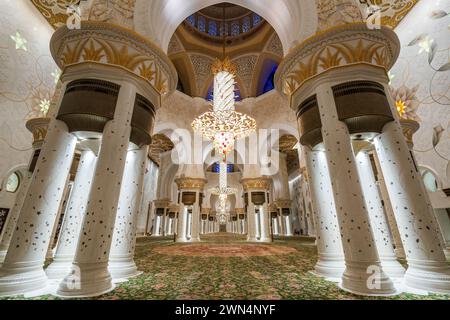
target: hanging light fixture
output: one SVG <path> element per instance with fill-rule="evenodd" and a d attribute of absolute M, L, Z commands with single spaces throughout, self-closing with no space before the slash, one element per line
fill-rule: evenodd
<path fill-rule="evenodd" d="M 222 26 L 223 44 L 223 60 L 217 59 L 212 66 L 212 72 L 214 76 L 214 92 L 212 105 L 213 110 L 200 115 L 192 124 L 193 130 L 207 139 L 212 141 L 215 149 L 221 156 L 219 175 L 219 186 L 213 189 L 212 193 L 219 196 L 219 223 L 224 224 L 227 220 L 227 210 L 226 206 L 228 196 L 237 193 L 237 190 L 227 186 L 227 155 L 234 150 L 235 141 L 245 137 L 256 131 L 256 121 L 249 116 L 235 111 L 235 79 L 237 71 L 236 67 L 226 55 L 225 8 L 223 8 L 223 22 Z"/>

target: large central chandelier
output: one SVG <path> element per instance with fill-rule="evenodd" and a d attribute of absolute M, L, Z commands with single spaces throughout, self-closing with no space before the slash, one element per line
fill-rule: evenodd
<path fill-rule="evenodd" d="M 219 186 L 213 189 L 211 193 L 219 196 L 219 222 L 224 225 L 228 219 L 227 210 L 227 202 L 228 196 L 237 193 L 237 189 L 229 188 L 227 184 L 227 155 L 233 151 L 236 140 L 246 137 L 256 130 L 256 121 L 247 115 L 235 111 L 235 79 L 237 71 L 236 67 L 226 55 L 225 9 L 223 7 L 223 22 L 222 26 L 223 44 L 223 60 L 216 59 L 212 66 L 212 72 L 214 76 L 214 88 L 212 110 L 200 115 L 192 124 L 193 130 L 207 139 L 212 141 L 216 151 L 221 157 L 219 173 Z"/>
<path fill-rule="evenodd" d="M 228 216 L 226 208 L 228 196 L 237 193 L 236 189 L 228 187 L 227 182 L 227 155 L 233 151 L 236 140 L 246 137 L 256 130 L 256 121 L 249 116 L 235 111 L 235 81 L 236 69 L 229 59 L 225 58 L 222 62 L 218 58 L 211 68 L 214 75 L 214 85 L 213 110 L 200 115 L 192 124 L 194 131 L 200 134 L 207 139 L 212 141 L 216 152 L 221 156 L 221 160 L 219 164 L 219 186 L 211 190 L 212 194 L 219 195 L 219 201 L 218 212 L 219 218 L 219 223 L 224 224 L 226 223 Z"/>

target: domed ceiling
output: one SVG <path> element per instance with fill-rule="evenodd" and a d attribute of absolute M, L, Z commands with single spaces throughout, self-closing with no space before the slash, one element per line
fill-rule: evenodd
<path fill-rule="evenodd" d="M 237 67 L 237 75 L 236 79 L 238 91 L 236 95 L 240 98 L 255 97 L 273 89 L 273 76 L 283 56 L 283 51 L 281 42 L 274 30 L 263 18 L 248 9 L 228 3 L 221 3 L 201 10 L 190 16 L 180 25 L 171 40 L 168 53 L 179 74 L 179 90 L 190 96 L 207 98 L 211 98 L 213 77 L 211 70 L 211 65 L 216 58 L 222 59 L 224 43 L 226 50 L 226 55 L 230 57 Z"/>

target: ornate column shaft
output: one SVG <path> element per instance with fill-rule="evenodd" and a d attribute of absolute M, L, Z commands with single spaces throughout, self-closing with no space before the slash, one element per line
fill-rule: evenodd
<path fill-rule="evenodd" d="M 64 72 L 61 78 L 70 78 L 70 97 L 57 117 L 68 123 L 72 131 L 80 135 L 87 133 L 103 137 L 85 216 L 82 226 L 76 254 L 73 262 L 71 274 L 67 275 L 60 285 L 56 294 L 67 297 L 83 297 L 100 295 L 113 289 L 108 266 L 109 257 L 126 158 L 130 141 L 139 147 L 150 143 L 156 111 L 160 106 L 162 96 L 176 89 L 176 69 L 165 54 L 150 41 L 127 29 L 109 23 L 86 21 L 82 21 L 81 28 L 71 30 L 66 27 L 59 28 L 53 35 L 51 41 L 51 51 L 56 63 Z"/>
<path fill-rule="evenodd" d="M 359 177 L 353 149 L 351 143 L 352 139 L 369 139 L 381 131 L 384 125 L 392 120 L 392 114 L 386 106 L 385 92 L 377 82 L 379 74 L 385 74 L 393 65 L 399 56 L 400 44 L 397 36 L 391 29 L 384 27 L 370 31 L 365 23 L 355 23 L 334 28 L 308 39 L 290 52 L 278 69 L 276 78 L 277 88 L 290 96 L 291 106 L 297 113 L 300 132 L 300 142 L 312 148 L 323 148 L 326 153 L 340 230 L 346 265 L 342 280 L 342 288 L 351 292 L 364 295 L 391 295 L 397 293 L 392 282 L 383 271 L 375 243 Z"/>
<path fill-rule="evenodd" d="M 360 179 L 368 212 L 369 212 L 370 221 L 376 245 L 383 269 L 391 278 L 402 278 L 404 274 L 405 270 L 397 260 L 391 238 L 387 219 L 383 208 L 375 178 L 369 154 L 364 151 L 360 151 L 356 157 Z"/>
<path fill-rule="evenodd" d="M 333 90 L 329 84 L 319 85 L 316 90 L 319 110 L 322 123 L 322 132 L 328 163 L 328 168 L 332 182 L 332 187 L 336 204 L 338 220 L 341 231 L 346 267 L 342 279 L 342 287 L 350 292 L 366 294 L 395 294 L 395 289 L 392 282 L 383 272 L 374 239 L 359 177 L 355 158 L 353 152 L 349 131 L 345 123 L 338 121 L 338 116 L 333 94 Z M 371 274 L 368 270 L 374 266 L 380 271 L 379 286 L 371 288 L 367 285 Z"/>
<path fill-rule="evenodd" d="M 126 279 L 137 276 L 141 273 L 137 269 L 134 259 L 136 236 L 136 229 L 140 206 L 143 194 L 144 180 L 148 150 L 148 146 L 144 146 L 138 149 L 128 151 L 118 206 L 113 238 L 109 259 L 109 270 L 113 279 Z"/>
<path fill-rule="evenodd" d="M 76 144 L 76 138 L 68 132 L 67 125 L 63 122 L 55 119 L 53 114 L 45 141 L 35 168 L 32 180 L 28 189 L 27 196 L 20 211 L 18 219 L 5 260 L 0 271 L 0 295 L 13 295 L 44 288 L 47 284 L 47 278 L 43 269 L 44 260 L 46 255 L 62 197 L 71 166 Z M 59 110 L 60 100 L 55 108 Z"/>
<path fill-rule="evenodd" d="M 384 177 L 377 154 L 374 151 L 375 166 L 376 164 L 378 175 L 378 185 L 380 192 L 382 198 L 384 202 L 384 206 L 392 240 L 395 246 L 394 250 L 398 258 L 406 258 L 406 255 L 403 246 L 398 226 L 392 206 L 391 202 Z"/>
<path fill-rule="evenodd" d="M 315 267 L 315 273 L 321 276 L 328 278 L 340 279 L 345 269 L 345 264 L 339 226 L 331 183 L 326 156 L 323 151 L 315 151 L 305 150 L 304 154 L 306 158 L 308 172 L 310 179 L 313 213 L 317 222 L 317 235 L 316 240 L 318 252 L 318 260 Z"/>
<path fill-rule="evenodd" d="M 57 293 L 63 296 L 85 296 L 101 294 L 114 289 L 108 269 L 108 262 L 122 180 L 131 131 L 131 121 L 136 93 L 136 87 L 129 83 L 123 83 L 119 92 L 114 118 L 105 125 L 102 142 L 85 216 L 81 229 L 80 236 L 72 270 L 80 275 L 80 284 L 78 288 L 72 288 L 72 274 L 68 275 L 62 282 Z"/>
<path fill-rule="evenodd" d="M 14 205 L 9 214 L 0 243 L 0 264 L 2 264 L 4 260 L 11 241 L 12 236 L 18 220 L 19 214 L 24 202 L 31 180 L 35 165 L 37 152 L 39 152 L 44 142 L 50 120 L 50 118 L 35 118 L 27 121 L 26 126 L 29 131 L 33 134 L 33 141 L 32 145 L 33 149 L 33 153 L 27 173 L 22 178 L 16 197 Z"/>
<path fill-rule="evenodd" d="M 375 147 L 386 182 L 386 186 L 388 190 L 408 262 L 408 268 L 405 274 L 405 284 L 409 287 L 433 292 L 450 293 L 450 266 L 445 258 L 444 249 L 441 244 L 439 227 L 436 222 L 433 209 L 419 172 L 405 140 L 392 97 L 390 96 L 386 79 L 385 87 L 392 112 L 396 119 L 384 126 L 382 134 L 374 140 Z"/>
<path fill-rule="evenodd" d="M 53 261 L 46 270 L 47 276 L 51 279 L 61 279 L 69 273 L 76 250 L 80 233 L 81 225 L 86 212 L 86 208 L 91 187 L 97 159 L 94 153 L 89 150 L 82 151 L 79 164 L 64 219 L 60 236 Z"/>

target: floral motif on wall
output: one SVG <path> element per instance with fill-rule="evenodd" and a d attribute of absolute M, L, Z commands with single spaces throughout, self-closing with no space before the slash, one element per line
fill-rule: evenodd
<path fill-rule="evenodd" d="M 41 13 L 48 22 L 56 29 L 66 24 L 68 18 L 67 11 L 69 7 L 79 5 L 80 0 L 30 0 L 33 4 Z"/>
<path fill-rule="evenodd" d="M 391 94 L 395 101 L 398 113 L 404 119 L 412 120 L 420 122 L 421 120 L 416 112 L 420 106 L 420 102 L 416 95 L 420 85 L 418 85 L 412 88 L 403 85 L 395 90 L 392 86 L 391 89 Z"/>

